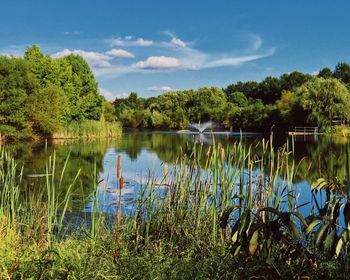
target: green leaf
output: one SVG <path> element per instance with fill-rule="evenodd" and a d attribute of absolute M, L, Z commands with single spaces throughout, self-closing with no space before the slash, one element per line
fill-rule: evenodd
<path fill-rule="evenodd" d="M 236 250 L 235 248 L 234 256 L 237 256 L 239 254 L 241 247 L 241 245 L 240 245 L 238 246 L 237 246 Z"/>
<path fill-rule="evenodd" d="M 315 234 L 316 239 L 315 243 L 317 247 L 320 247 L 324 241 L 325 237 L 326 237 L 329 225 L 327 224 L 325 224 L 321 226 L 316 233 L 316 236 Z"/>
<path fill-rule="evenodd" d="M 349 225 L 350 219 L 350 202 L 347 202 L 345 205 L 344 209 L 343 211 L 345 224 L 348 229 L 350 229 L 350 223 Z"/>
<path fill-rule="evenodd" d="M 318 220 L 313 220 L 308 226 L 306 229 L 305 233 L 308 234 L 313 231 L 314 228 L 319 225 L 320 221 Z"/>
<path fill-rule="evenodd" d="M 258 242 L 259 230 L 256 230 L 253 234 L 250 240 L 249 245 L 249 253 L 250 255 L 254 255 L 256 251 L 258 246 Z"/>
<path fill-rule="evenodd" d="M 304 226 L 308 226 L 308 225 L 305 219 L 301 214 L 302 213 L 296 212 L 291 212 L 291 214 L 295 216 L 301 221 Z"/>
<path fill-rule="evenodd" d="M 336 248 L 335 253 L 338 258 L 341 251 L 343 245 L 343 241 L 342 238 L 340 238 L 336 246 Z"/>
<path fill-rule="evenodd" d="M 326 252 L 330 252 L 332 248 L 335 238 L 334 239 L 336 232 L 337 231 L 332 231 L 330 234 L 329 233 L 325 239 L 324 244 L 324 249 Z"/>
<path fill-rule="evenodd" d="M 323 188 L 324 186 L 328 185 L 328 181 L 327 180 L 323 178 L 320 178 L 315 181 L 317 182 L 312 183 L 311 188 L 312 190 L 317 189 L 318 189 L 318 190 Z"/>
<path fill-rule="evenodd" d="M 238 231 L 236 231 L 232 236 L 232 240 L 234 243 L 237 242 L 238 238 Z"/>

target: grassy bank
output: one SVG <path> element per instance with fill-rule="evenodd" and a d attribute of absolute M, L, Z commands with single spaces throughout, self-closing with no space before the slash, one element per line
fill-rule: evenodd
<path fill-rule="evenodd" d="M 109 122 L 101 121 L 87 120 L 80 122 L 74 122 L 64 128 L 60 132 L 53 133 L 52 138 L 55 139 L 69 139 L 84 138 L 88 139 L 95 138 L 116 138 L 120 137 L 122 129 L 118 122 Z"/>
<path fill-rule="evenodd" d="M 350 136 L 350 127 L 343 125 L 338 125 L 333 128 L 331 133 L 335 135 L 344 136 Z"/>
<path fill-rule="evenodd" d="M 36 186 L 30 190 L 20 189 L 21 169 L 5 149 L 0 151 L 0 279 L 247 279 L 254 276 L 263 279 L 345 279 L 349 272 L 349 233 L 350 205 L 348 199 L 349 181 L 341 182 L 334 178 L 319 179 L 313 186 L 313 198 L 318 201 L 307 215 L 302 215 L 303 205 L 299 204 L 298 193 L 291 182 L 300 164 L 292 160 L 293 144 L 288 144 L 278 150 L 273 149 L 272 143 L 262 142 L 256 144 L 260 150 L 252 154 L 252 149 L 238 142 L 228 149 L 215 144 L 205 154 L 199 145 L 194 146 L 191 156 L 180 154 L 176 162 L 177 168 L 164 167 L 164 177 L 158 178 L 150 177 L 134 204 L 134 213 L 126 217 L 120 210 L 117 217 L 110 217 L 95 212 L 82 214 L 87 222 L 72 227 L 64 218 L 70 216 L 69 202 L 74 192 L 75 180 L 67 187 L 63 199 L 60 190 L 65 170 L 64 165 L 60 174 L 55 174 L 55 157 L 51 158 L 47 164 L 47 178 L 45 186 Z M 124 186 L 121 180 L 116 189 L 117 193 Z M 322 194 L 323 200 L 317 199 Z"/>

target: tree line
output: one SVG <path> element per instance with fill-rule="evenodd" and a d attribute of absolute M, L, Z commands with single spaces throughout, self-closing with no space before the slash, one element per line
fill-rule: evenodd
<path fill-rule="evenodd" d="M 108 120 L 114 120 L 114 107 L 105 101 L 104 97 L 98 93 L 98 84 L 88 64 L 81 56 L 71 55 L 56 59 L 42 53 L 39 47 L 35 45 L 28 48 L 23 57 L 5 56 L 0 56 L 0 136 L 8 140 L 41 137 L 47 137 L 73 123 L 79 123 L 85 120 L 101 120 L 104 116 Z"/>
<path fill-rule="evenodd" d="M 236 130 L 252 130 L 256 131 L 269 130 L 273 126 L 284 131 L 293 126 L 317 126 L 324 131 L 329 129 L 335 122 L 345 124 L 350 121 L 350 66 L 345 63 L 339 63 L 333 71 L 328 68 L 324 68 L 316 75 L 305 74 L 297 71 L 277 77 L 267 77 L 262 82 L 251 81 L 234 83 L 222 89 L 215 87 L 206 87 L 195 90 L 172 91 L 156 97 L 142 98 L 133 92 L 126 98 L 117 98 L 114 102 L 116 116 L 122 123 L 124 127 L 141 128 L 172 129 L 184 129 L 191 123 L 213 121 L 227 129 Z"/>
<path fill-rule="evenodd" d="M 273 126 L 286 131 L 290 126 L 317 126 L 324 130 L 329 129 L 335 122 L 347 124 L 350 120 L 350 65 L 340 62 L 334 69 L 324 68 L 316 75 L 293 72 L 277 77 L 267 77 L 262 82 L 251 81 L 234 83 L 225 88 L 205 87 L 194 90 L 173 91 L 155 97 L 143 98 L 133 92 L 126 98 L 118 98 L 109 103 L 99 94 L 97 82 L 88 64 L 80 55 L 70 55 L 56 59 L 42 53 L 38 46 L 32 46 L 27 49 L 23 57 L 0 56 L 0 138 L 13 139 L 20 139 L 40 137 L 49 137 L 66 127 L 79 128 L 79 124 L 85 121 L 97 121 L 104 120 L 108 122 L 120 121 L 124 127 L 162 129 L 184 129 L 191 123 L 214 121 L 225 129 L 238 130 L 251 130 L 255 131 L 268 130 Z"/>

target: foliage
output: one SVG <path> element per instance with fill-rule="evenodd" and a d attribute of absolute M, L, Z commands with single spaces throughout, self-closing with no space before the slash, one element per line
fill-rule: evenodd
<path fill-rule="evenodd" d="M 340 81 L 333 79 L 314 78 L 299 88 L 295 93 L 300 97 L 301 103 L 304 109 L 309 111 L 308 122 L 311 124 L 315 124 L 322 128 L 330 127 L 332 124 L 332 120 L 339 119 L 346 123 L 350 120 L 350 95 L 347 89 Z"/>
<path fill-rule="evenodd" d="M 71 55 L 56 59 L 42 53 L 39 46 L 34 45 L 26 50 L 23 58 L 0 56 L 0 134 L 9 140 L 38 137 L 50 137 L 54 133 L 73 122 L 80 122 L 86 120 L 101 120 L 104 99 L 98 92 L 98 85 L 88 64 L 81 56 Z M 108 120 L 112 121 L 116 120 L 109 115 L 114 113 L 109 109 Z"/>
<path fill-rule="evenodd" d="M 138 97 L 136 93 L 131 93 L 129 97 L 122 99 L 115 99 L 116 117 L 121 120 L 123 126 L 136 128 L 183 129 L 191 123 L 213 121 L 224 128 L 237 130 L 268 131 L 273 127 L 280 131 L 285 131 L 294 126 L 318 126 L 324 131 L 331 131 L 332 120 L 337 119 L 346 124 L 349 120 L 347 114 L 350 109 L 347 98 L 349 94 L 344 85 L 350 86 L 347 77 L 350 67 L 347 63 L 340 63 L 333 72 L 328 68 L 324 68 L 315 76 L 295 71 L 278 77 L 267 77 L 262 82 L 251 81 L 232 84 L 222 90 L 214 87 L 206 87 L 195 90 L 188 90 L 168 92 L 159 96 L 145 99 Z M 305 93 L 312 84 L 314 94 Z M 315 91 L 319 91 L 323 99 L 319 99 Z M 315 102 L 318 107 L 311 106 Z M 320 82 L 323 78 L 324 82 Z"/>
<path fill-rule="evenodd" d="M 16 163 L 6 150 L 1 150 L 0 173 L 0 237 L 0 278 L 11 279 L 89 279 L 111 278 L 136 279 L 173 278 L 247 279 L 263 276 L 267 279 L 333 279 L 346 279 L 349 272 L 349 222 L 348 181 L 338 182 L 334 179 L 319 179 L 313 186 L 314 201 L 318 201 L 309 216 L 303 217 L 299 211 L 304 205 L 299 205 L 296 190 L 289 182 L 295 176 L 296 164 L 290 157 L 291 152 L 286 145 L 277 150 L 271 147 L 272 143 L 258 142 L 260 153 L 254 153 L 240 141 L 227 150 L 217 144 L 204 153 L 202 145 L 194 146 L 190 155 L 180 155 L 177 161 L 178 165 L 160 180 L 165 187 L 161 196 L 157 195 L 158 184 L 151 176 L 135 204 L 133 214 L 122 218 L 120 226 L 120 243 L 116 247 L 114 226 L 115 218 L 94 212 L 89 215 L 88 225 L 76 226 L 72 231 L 70 223 L 61 223 L 72 197 L 76 180 L 71 181 L 64 196 L 57 196 L 59 189 L 52 177 L 62 178 L 69 160 L 65 162 L 61 174 L 54 175 L 55 158 L 49 159 L 46 177 L 47 191 L 37 195 L 29 192 L 22 197 L 18 190 L 19 179 L 22 175 L 17 173 Z M 325 201 L 320 201 L 317 196 L 322 192 L 327 195 Z M 204 161 L 204 169 L 197 164 Z M 339 220 L 344 217 L 344 224 Z"/>

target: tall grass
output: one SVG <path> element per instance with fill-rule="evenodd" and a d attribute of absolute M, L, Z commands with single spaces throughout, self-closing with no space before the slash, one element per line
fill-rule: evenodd
<path fill-rule="evenodd" d="M 348 253 L 350 241 L 350 204 L 343 190 L 347 183 L 340 184 L 332 179 L 321 179 L 313 188 L 313 196 L 323 193 L 327 198 L 323 203 L 314 205 L 309 215 L 303 216 L 301 211 L 303 206 L 298 203 L 298 191 L 293 186 L 293 180 L 299 165 L 293 158 L 293 144 L 288 143 L 278 150 L 273 149 L 272 136 L 270 141 L 263 141 L 256 144 L 255 150 L 259 148 L 260 152 L 252 153 L 252 146 L 246 147 L 241 140 L 230 147 L 224 147 L 220 144 L 211 146 L 205 153 L 202 145 L 195 146 L 190 156 L 181 154 L 172 171 L 167 188 L 163 195 L 155 195 L 157 187 L 156 180 L 151 179 L 145 187 L 140 198 L 134 220 L 135 230 L 139 240 L 143 240 L 147 244 L 164 239 L 177 243 L 182 240 L 183 245 L 196 246 L 201 243 L 211 248 L 219 248 L 231 251 L 233 259 L 238 258 L 248 259 L 254 257 L 261 259 L 279 276 L 282 272 L 273 264 L 285 259 L 294 260 L 300 264 L 294 268 L 307 275 L 314 269 L 317 261 L 337 259 L 345 265 L 349 259 Z M 346 226 L 339 226 L 344 217 Z"/>
<path fill-rule="evenodd" d="M 115 218 L 115 226 L 106 225 L 106 216 L 100 212 L 98 187 L 91 198 L 92 209 L 87 225 L 77 225 L 74 231 L 68 231 L 64 221 L 78 173 L 63 195 L 59 193 L 69 159 L 65 162 L 61 173 L 57 174 L 55 155 L 49 158 L 46 169 L 46 188 L 30 195 L 23 193 L 19 189 L 22 172 L 11 156 L 3 147 L 0 151 L 0 278 L 15 279 L 73 279 L 156 278 L 230 278 L 259 276 L 262 272 L 267 279 L 302 277 L 341 276 L 339 270 L 349 273 L 350 208 L 348 182 L 338 182 L 333 178 L 321 178 L 312 186 L 315 199 L 322 192 L 328 199 L 314 206 L 307 217 L 301 214 L 297 191 L 292 184 L 299 164 L 293 160 L 293 143 L 288 143 L 280 149 L 274 149 L 272 136 L 269 141 L 263 141 L 247 147 L 242 138 L 228 148 L 215 143 L 207 149 L 202 144 L 195 145 L 190 156 L 181 152 L 172 166 L 164 165 L 163 175 L 160 179 L 150 174 L 134 204 L 134 215 L 121 216 L 121 190 L 124 184 L 120 156 L 117 161 L 116 171 L 118 178 L 118 214 Z M 96 186 L 101 183 L 95 170 Z M 341 217 L 345 219 L 345 225 L 341 225 Z"/>
<path fill-rule="evenodd" d="M 119 138 L 121 134 L 121 127 L 120 123 L 116 122 L 97 121 L 91 120 L 85 120 L 80 122 L 73 122 L 58 132 L 53 134 L 52 138 L 57 139 L 67 139 L 84 138 L 88 139 L 93 138 Z"/>

